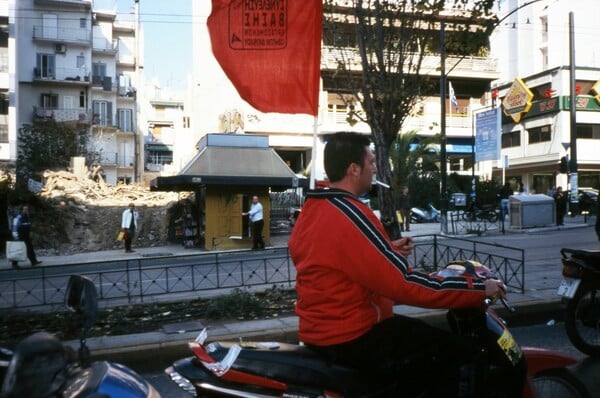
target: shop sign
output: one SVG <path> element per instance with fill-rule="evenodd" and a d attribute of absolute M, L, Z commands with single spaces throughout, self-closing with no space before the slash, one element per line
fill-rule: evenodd
<path fill-rule="evenodd" d="M 523 114 L 528 112 L 531 107 L 534 95 L 520 78 L 516 78 L 507 93 L 502 102 L 502 106 L 505 114 L 513 119 L 515 123 L 519 122 Z"/>
<path fill-rule="evenodd" d="M 600 80 L 599 80 L 592 86 L 591 90 L 594 95 L 596 102 L 600 104 Z"/>

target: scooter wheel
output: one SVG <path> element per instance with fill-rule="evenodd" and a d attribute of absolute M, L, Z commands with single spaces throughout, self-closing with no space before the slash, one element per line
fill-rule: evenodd
<path fill-rule="evenodd" d="M 582 283 L 575 295 L 567 304 L 565 319 L 565 326 L 567 335 L 574 346 L 582 352 L 592 356 L 596 356 L 600 355 L 600 287 L 592 287 L 586 286 Z"/>
<path fill-rule="evenodd" d="M 566 368 L 556 368 L 542 371 L 538 373 L 534 376 L 532 381 L 535 397 L 558 397 L 589 398 L 590 394 L 584 384 L 578 379 Z"/>

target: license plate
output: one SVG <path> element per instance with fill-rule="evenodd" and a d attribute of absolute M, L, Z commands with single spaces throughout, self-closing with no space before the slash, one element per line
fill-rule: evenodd
<path fill-rule="evenodd" d="M 557 292 L 558 295 L 567 298 L 573 298 L 581 281 L 581 279 L 570 278 L 565 276 L 562 280 Z"/>

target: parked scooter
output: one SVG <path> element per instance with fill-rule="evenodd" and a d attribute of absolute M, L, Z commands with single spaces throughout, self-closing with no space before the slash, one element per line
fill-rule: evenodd
<path fill-rule="evenodd" d="M 478 221 L 476 220 L 487 221 L 493 223 L 499 219 L 499 213 L 500 211 L 495 204 L 476 205 L 473 202 L 464 212 L 462 217 L 464 221 Z"/>
<path fill-rule="evenodd" d="M 46 398 L 55 397 L 84 398 L 107 398 L 111 397 L 130 398 L 160 398 L 160 394 L 151 385 L 132 370 L 122 365 L 106 361 L 90 362 L 90 353 L 86 343 L 86 336 L 95 321 L 97 310 L 97 292 L 92 281 L 84 277 L 75 275 L 70 278 L 66 292 L 66 306 L 80 315 L 81 330 L 80 345 L 78 352 L 63 344 L 53 335 L 43 332 L 36 333 L 22 340 L 11 353 L 8 349 L 1 350 L 7 357 L 6 362 L 8 366 L 0 392 L 0 398 Z"/>
<path fill-rule="evenodd" d="M 358 370 L 331 363 L 306 346 L 274 342 L 207 342 L 207 333 L 204 329 L 195 341 L 187 343 L 195 356 L 179 360 L 165 370 L 168 376 L 183 389 L 196 396 L 261 398 L 276 397 L 321 397 L 325 398 L 358 397 L 391 397 L 390 385 L 369 378 Z M 487 357 L 479 370 L 488 376 L 485 380 L 487 391 L 493 391 L 496 397 L 516 397 L 514 392 L 507 391 L 508 386 L 515 387 L 515 375 L 522 375 L 526 366 L 527 373 L 522 392 L 522 397 L 589 397 L 586 388 L 566 367 L 576 363 L 575 359 L 553 351 L 534 348 L 521 348 L 511 335 L 505 323 L 491 308 L 489 299 L 482 308 L 467 310 L 449 310 L 448 315 L 449 324 L 454 333 L 476 339 L 486 348 Z M 442 277 L 453 276 L 467 273 L 478 278 L 494 277 L 490 270 L 478 263 L 469 261 L 451 263 L 436 273 Z M 423 392 L 419 397 L 428 397 L 432 374 L 423 374 Z M 429 360 L 426 358 L 406 359 L 407 369 L 413 365 L 412 360 Z"/>
<path fill-rule="evenodd" d="M 563 267 L 562 271 L 563 279 L 558 289 L 558 293 L 567 303 L 566 308 L 565 325 L 567 334 L 573 345 L 585 354 L 596 356 L 600 354 L 600 251 L 579 250 L 564 248 L 561 251 Z"/>
<path fill-rule="evenodd" d="M 441 214 L 439 210 L 434 207 L 430 202 L 427 210 L 417 207 L 411 208 L 411 223 L 419 223 L 436 222 L 440 222 Z"/>

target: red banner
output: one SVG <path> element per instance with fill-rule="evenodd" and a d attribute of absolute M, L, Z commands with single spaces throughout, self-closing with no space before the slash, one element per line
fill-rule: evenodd
<path fill-rule="evenodd" d="M 207 23 L 212 45 L 213 54 L 243 99 L 262 112 L 297 113 L 317 115 L 318 109 L 322 23 L 322 0 L 212 0 L 212 11 Z"/>

